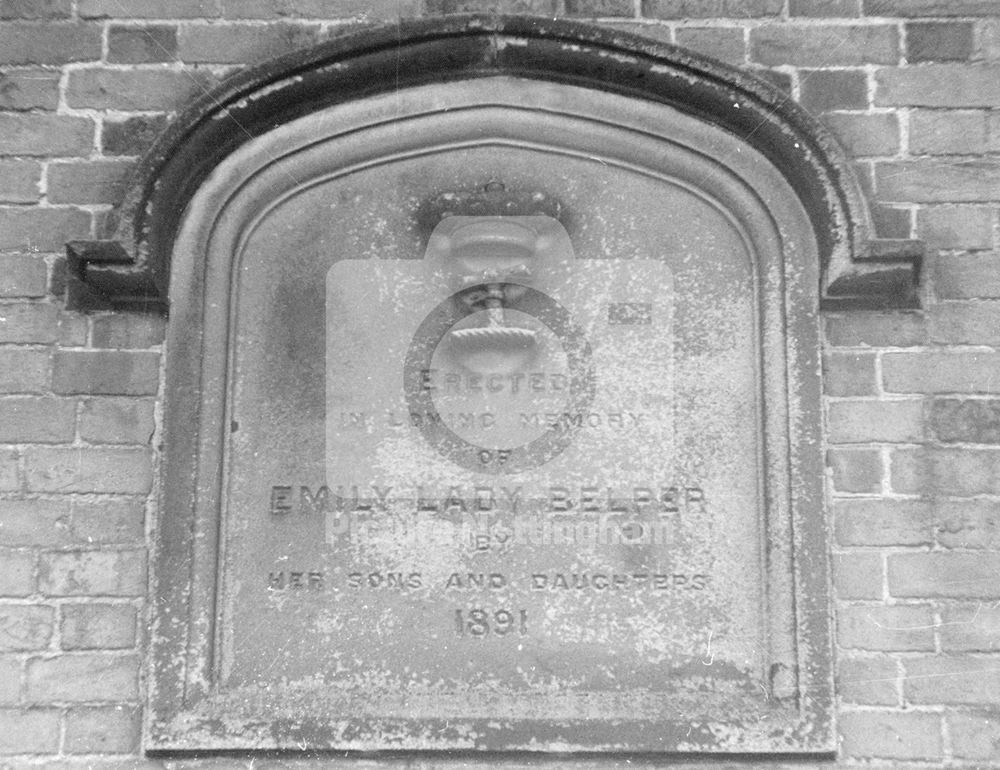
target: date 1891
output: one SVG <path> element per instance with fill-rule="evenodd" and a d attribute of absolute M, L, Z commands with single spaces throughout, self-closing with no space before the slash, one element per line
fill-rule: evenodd
<path fill-rule="evenodd" d="M 467 636 L 477 638 L 482 638 L 490 635 L 503 636 L 514 633 L 522 636 L 527 634 L 527 610 L 521 609 L 513 611 L 504 609 L 492 611 L 478 608 L 469 610 L 455 609 L 454 614 L 454 621 L 456 634 L 461 637 Z"/>

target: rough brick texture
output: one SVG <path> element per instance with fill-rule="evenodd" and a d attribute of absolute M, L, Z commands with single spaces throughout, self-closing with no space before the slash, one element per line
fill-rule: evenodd
<path fill-rule="evenodd" d="M 78 604 L 62 606 L 61 636 L 61 647 L 66 650 L 83 649 L 109 649 L 130 648 L 135 644 L 136 632 L 136 609 L 128 604 Z"/>
<path fill-rule="evenodd" d="M 35 658 L 28 661 L 27 676 L 27 698 L 30 703 L 38 703 L 94 701 L 134 701 L 138 695 L 138 661 L 135 656 L 118 654 L 92 653 L 74 653 L 52 658 Z"/>
<path fill-rule="evenodd" d="M 828 66 L 844 66 L 874 63 L 883 64 L 895 63 L 899 56 L 898 32 L 893 26 L 869 26 L 830 25 L 826 26 L 779 26 L 754 28 L 750 34 L 750 57 L 752 61 L 770 65 L 787 64 L 808 67 L 820 62 Z"/>
<path fill-rule="evenodd" d="M 71 62 L 100 60 L 102 28 L 95 24 L 66 23 L 46 21 L 0 24 L 0 64 L 9 65 L 40 64 L 58 64 Z"/>
<path fill-rule="evenodd" d="M 866 72 L 859 70 L 802 70 L 800 76 L 800 104 L 812 112 L 817 113 L 833 110 L 864 110 L 868 105 L 868 88 Z"/>
<path fill-rule="evenodd" d="M 51 596 L 140 596 L 145 588 L 145 567 L 144 554 L 137 551 L 80 551 L 76 552 L 55 552 L 42 554 L 40 568 L 40 591 Z"/>
<path fill-rule="evenodd" d="M 159 356 L 154 353 L 145 353 L 110 351 L 61 351 L 56 354 L 53 372 L 53 388 L 57 393 L 75 394 L 150 395 L 156 393 L 159 380 Z"/>
<path fill-rule="evenodd" d="M 433 14 L 512 13 L 583 18 L 706 54 L 771 82 L 823 124 L 854 165 L 879 238 L 923 238 L 928 248 L 918 310 L 825 312 L 822 356 L 824 439 L 837 653 L 839 757 L 823 767 L 994 767 L 1000 764 L 1000 386 L 1000 11 L 997 0 L 104 0 L 3 0 L 0 14 L 0 764 L 58 770 L 160 768 L 164 762 L 141 755 L 141 671 L 146 651 L 148 516 L 154 514 L 163 317 L 130 313 L 80 313 L 65 311 L 66 240 L 96 236 L 118 200 L 129 173 L 177 113 L 226 73 L 330 37 L 352 24 Z M 249 759 L 184 759 L 185 770 L 250 765 Z M 303 769 L 326 766 L 326 760 L 301 759 Z"/>
<path fill-rule="evenodd" d="M 930 22 L 906 24 L 906 56 L 909 62 L 965 60 L 971 57 L 974 44 L 974 25 L 967 22 Z"/>
<path fill-rule="evenodd" d="M 146 26 L 111 26 L 108 37 L 108 61 L 114 63 L 140 63 L 173 62 L 177 55 L 177 30 L 175 26 L 155 25 Z"/>
<path fill-rule="evenodd" d="M 922 713 L 898 713 L 866 710 L 859 712 L 848 712 L 842 715 L 840 728 L 843 738 L 843 751 L 847 756 L 855 758 L 878 758 L 934 760 L 942 757 L 942 742 L 939 715 Z"/>

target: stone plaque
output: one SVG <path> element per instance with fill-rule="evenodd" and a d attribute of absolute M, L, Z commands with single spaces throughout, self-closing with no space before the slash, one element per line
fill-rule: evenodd
<path fill-rule="evenodd" d="M 207 268 L 190 281 L 192 295 L 228 299 L 180 302 L 173 318 L 171 346 L 184 346 L 184 319 L 207 331 L 202 352 L 176 353 L 171 366 L 200 373 L 198 438 L 176 457 L 198 456 L 196 510 L 193 532 L 194 574 L 211 575 L 211 591 L 194 592 L 181 663 L 161 663 L 156 686 L 172 688 L 166 668 L 184 664 L 187 689 L 151 718 L 154 745 L 167 748 L 440 749 L 567 751 L 796 751 L 828 746 L 828 723 L 814 713 L 825 679 L 808 644 L 825 644 L 825 559 L 822 548 L 815 270 L 789 258 L 813 247 L 802 210 L 773 167 L 726 135 L 659 105 L 630 112 L 628 131 L 611 123 L 625 114 L 620 98 L 501 78 L 373 99 L 364 112 L 365 129 L 335 134 L 357 116 L 344 107 L 293 122 L 225 166 L 202 196 L 220 213 L 191 215 L 179 255 L 208 252 Z M 795 603 L 810 562 L 816 566 L 817 603 Z M 425 104 L 464 105 L 461 118 L 424 115 Z M 751 190 L 769 189 L 767 204 Z"/>

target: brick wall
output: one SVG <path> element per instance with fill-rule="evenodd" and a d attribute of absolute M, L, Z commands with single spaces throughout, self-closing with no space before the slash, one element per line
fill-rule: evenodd
<path fill-rule="evenodd" d="M 319 41 L 346 24 L 424 14 L 495 10 L 588 18 L 684 45 L 762 74 L 815 114 L 842 140 L 871 196 L 879 235 L 924 238 L 932 248 L 920 312 L 828 314 L 824 319 L 826 408 L 835 576 L 841 764 L 1000 766 L 1000 147 L 1000 3 L 994 0 L 270 0 L 2 0 L 0 15 L 0 767 L 101 768 L 160 767 L 138 753 L 145 623 L 148 496 L 153 486 L 163 320 L 154 316 L 68 313 L 59 301 L 65 241 L 95 235 L 131 166 L 179 107 L 241 65 Z M 243 760 L 182 763 L 184 767 L 249 767 Z"/>

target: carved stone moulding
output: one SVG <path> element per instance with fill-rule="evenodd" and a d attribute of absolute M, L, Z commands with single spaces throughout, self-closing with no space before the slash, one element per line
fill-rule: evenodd
<path fill-rule="evenodd" d="M 919 241 L 874 238 L 867 206 L 847 158 L 827 131 L 780 90 L 750 74 L 686 50 L 624 33 L 573 22 L 517 17 L 450 17 L 353 30 L 320 46 L 284 56 L 232 76 L 185 110 L 145 155 L 101 239 L 69 242 L 68 303 L 74 308 L 165 307 L 168 298 L 171 250 L 183 212 L 196 190 L 218 164 L 244 144 L 286 122 L 333 105 L 421 85 L 504 75 L 574 85 L 666 105 L 733 133 L 779 168 L 805 207 L 817 238 L 821 269 L 818 290 L 824 308 L 908 308 L 917 306 L 917 283 L 923 247 Z"/>

